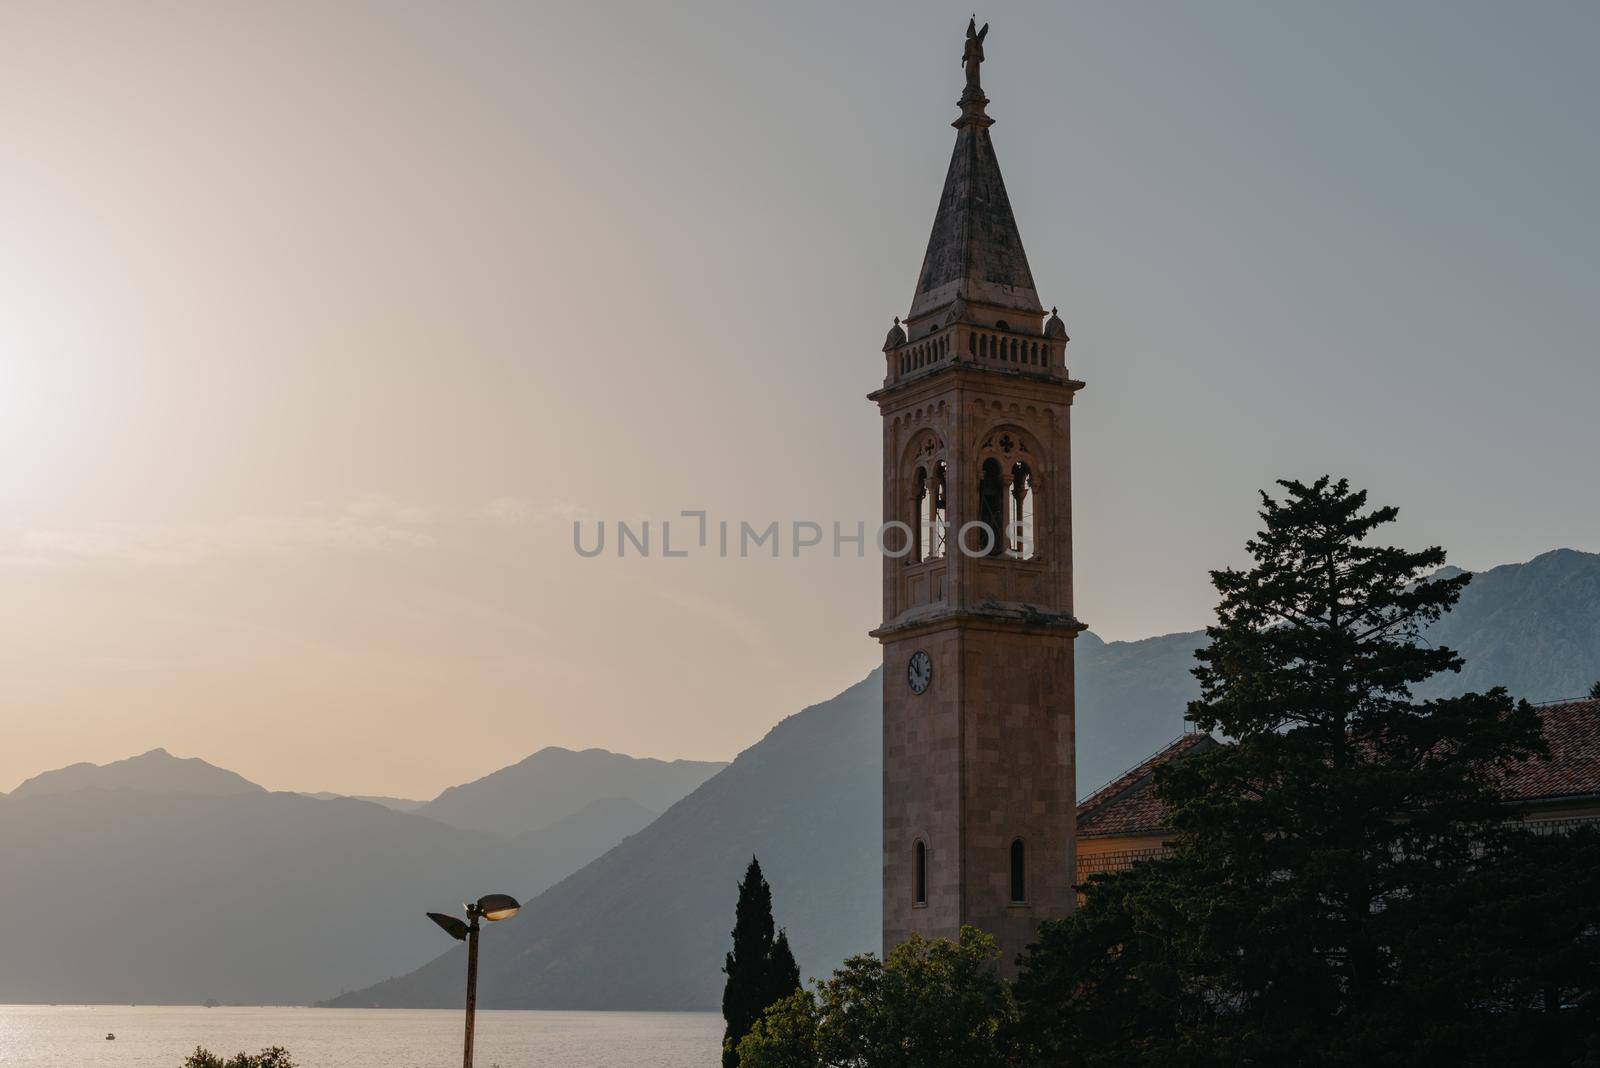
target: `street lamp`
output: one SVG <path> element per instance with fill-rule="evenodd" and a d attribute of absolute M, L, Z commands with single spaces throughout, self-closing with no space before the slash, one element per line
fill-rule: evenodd
<path fill-rule="evenodd" d="M 464 1068 L 472 1068 L 478 949 L 480 918 L 493 922 L 511 918 L 520 908 L 519 902 L 511 896 L 503 894 L 490 894 L 464 906 L 469 922 L 447 914 L 428 912 L 428 917 L 452 937 L 468 942 L 468 964 L 464 1056 Z"/>

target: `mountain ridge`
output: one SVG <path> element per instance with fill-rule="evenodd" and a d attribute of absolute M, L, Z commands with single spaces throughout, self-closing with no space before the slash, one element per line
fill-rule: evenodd
<path fill-rule="evenodd" d="M 596 747 L 579 750 L 549 745 L 516 762 L 474 780 L 448 788 L 413 811 L 419 814 L 453 826 L 512 835 L 555 821 L 594 801 L 626 796 L 646 808 L 660 812 L 726 766 L 726 762 L 671 760 L 631 756 Z"/>
<path fill-rule="evenodd" d="M 140 754 L 99 765 L 81 762 L 42 772 L 22 782 L 7 796 L 21 798 L 62 794 L 88 788 L 117 789 L 148 793 L 188 793 L 213 796 L 266 792 L 265 788 L 230 770 L 213 765 L 197 757 L 177 758 L 161 746 Z"/>
<path fill-rule="evenodd" d="M 495 932 L 498 948 L 481 964 L 480 1004 L 490 1007 L 596 1008 L 607 1004 L 659 1010 L 701 1009 L 714 1004 L 720 990 L 719 954 L 709 974 L 679 974 L 671 962 L 687 960 L 724 941 L 739 878 L 753 851 L 759 854 L 773 893 L 776 922 L 787 929 L 804 974 L 817 974 L 813 961 L 838 958 L 859 948 L 879 923 L 875 903 L 862 901 L 858 887 L 875 886 L 881 860 L 875 839 L 881 802 L 876 774 L 881 672 L 876 671 L 837 696 L 784 718 L 754 745 L 642 831 L 524 905 L 522 913 Z M 458 988 L 462 963 L 458 946 L 414 972 L 323 1003 L 341 1007 L 433 1005 L 439 992 Z M 776 831 L 798 825 L 805 852 L 766 850 Z M 795 891 L 815 849 L 829 857 L 829 875 Z M 598 944 L 576 945 L 571 937 L 570 918 L 585 917 Z M 825 829 L 858 822 L 873 834 L 849 836 L 846 850 Z M 596 957 L 631 961 L 626 967 L 590 969 Z M 662 951 L 634 957 L 630 948 L 648 943 L 665 943 Z M 752 790 L 768 800 L 763 806 L 743 803 Z M 692 891 L 708 884 L 722 890 L 705 896 Z M 704 830 L 711 820 L 719 821 L 714 834 Z"/>
<path fill-rule="evenodd" d="M 495 1007 L 586 1009 L 715 1009 L 721 988 L 719 968 L 742 866 L 754 851 L 772 885 L 775 921 L 787 929 L 804 976 L 824 975 L 850 953 L 876 948 L 880 937 L 881 669 L 837 696 L 792 715 L 654 823 L 524 906 L 525 925 L 496 932 L 499 946 L 485 963 L 479 996 Z M 1576 679 L 1600 679 L 1600 554 L 1560 550 L 1478 574 L 1453 613 L 1427 637 L 1456 646 L 1468 668 L 1435 682 L 1440 694 L 1503 684 L 1519 695 L 1565 697 Z M 1197 630 L 1110 644 L 1086 632 L 1078 639 L 1079 796 L 1182 733 L 1184 704 L 1198 689 L 1189 671 L 1205 634 Z M 339 1007 L 424 1007 L 456 1004 L 462 963 L 455 949 L 407 973 L 325 1002 Z"/>
<path fill-rule="evenodd" d="M 69 774 L 45 773 L 28 789 L 0 799 L 0 852 L 7 876 L 0 880 L 0 915 L 29 919 L 6 924 L 0 937 L 0 1002 L 198 1003 L 209 998 L 232 1003 L 300 1003 L 366 982 L 372 975 L 406 969 L 438 948 L 439 932 L 421 917 L 426 908 L 448 909 L 488 891 L 529 899 L 647 826 L 658 812 L 626 797 L 578 798 L 557 817 L 514 835 L 460 828 L 374 800 L 268 791 L 211 765 L 155 751 L 108 765 L 75 765 Z M 205 783 L 235 791 L 209 793 L 194 788 L 197 768 Z"/>
<path fill-rule="evenodd" d="M 702 1009 L 718 1004 L 721 959 L 740 875 L 754 852 L 772 881 L 776 921 L 787 928 L 804 975 L 818 975 L 879 940 L 882 671 L 876 670 L 835 697 L 785 717 L 729 764 L 632 758 L 604 750 L 542 749 L 501 772 L 561 763 L 583 789 L 547 804 L 536 790 L 507 806 L 523 824 L 511 830 L 477 830 L 386 807 L 384 799 L 314 798 L 266 790 L 231 771 L 159 749 L 105 765 L 81 764 L 42 773 L 0 800 L 0 853 L 8 862 L 0 883 L 0 914 L 21 917 L 0 940 L 0 1001 L 227 1001 L 436 1006 L 458 1006 L 461 962 L 417 916 L 487 891 L 513 892 L 526 907 L 485 946 L 485 1007 Z M 1557 550 L 1478 573 L 1456 610 L 1428 635 L 1463 652 L 1467 669 L 1437 682 L 1442 691 L 1500 684 L 1538 700 L 1581 694 L 1600 673 L 1600 554 Z M 1140 760 L 1183 729 L 1182 708 L 1196 687 L 1189 671 L 1204 632 L 1191 631 L 1112 643 L 1087 632 L 1078 638 L 1079 795 Z M 590 760 L 620 770 L 639 760 L 646 785 L 705 778 L 659 807 L 617 793 L 617 779 L 590 774 Z M 464 800 L 495 810 L 505 799 L 482 789 Z M 513 787 L 520 776 L 491 774 L 471 783 Z"/>

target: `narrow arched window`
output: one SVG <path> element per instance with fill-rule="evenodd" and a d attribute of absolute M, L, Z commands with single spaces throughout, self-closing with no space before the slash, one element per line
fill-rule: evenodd
<path fill-rule="evenodd" d="M 988 555 L 1001 555 L 1007 548 L 1005 525 L 1005 501 L 1006 489 L 999 462 L 992 457 L 983 461 L 978 489 L 979 493 L 978 523 L 987 530 L 986 546 Z M 980 546 L 972 546 L 975 551 Z"/>
<path fill-rule="evenodd" d="M 1025 847 L 1021 838 L 1013 839 L 1010 848 L 1010 900 L 1014 903 L 1026 902 L 1026 893 L 1025 878 L 1026 874 Z"/>
<path fill-rule="evenodd" d="M 926 845 L 920 840 L 916 840 L 914 846 L 914 867 L 915 895 L 914 900 L 916 904 L 927 904 L 927 856 Z"/>

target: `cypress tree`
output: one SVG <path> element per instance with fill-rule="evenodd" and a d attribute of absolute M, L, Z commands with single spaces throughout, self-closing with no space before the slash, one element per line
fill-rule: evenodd
<path fill-rule="evenodd" d="M 764 1008 L 792 994 L 801 986 L 798 966 L 793 956 L 785 931 L 780 929 L 777 934 L 767 972 L 767 986 Z"/>
<path fill-rule="evenodd" d="M 735 925 L 732 932 L 733 948 L 726 956 L 723 970 L 727 977 L 723 996 L 722 1009 L 726 1025 L 722 1061 L 724 1068 L 736 1068 L 738 1062 L 737 1045 L 769 1006 L 792 994 L 800 987 L 799 972 L 784 931 L 776 931 L 771 906 L 771 890 L 756 859 L 753 855 L 744 877 L 739 886 Z"/>

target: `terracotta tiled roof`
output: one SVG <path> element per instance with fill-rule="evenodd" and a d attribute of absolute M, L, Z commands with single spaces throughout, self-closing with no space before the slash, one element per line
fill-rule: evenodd
<path fill-rule="evenodd" d="M 1510 799 L 1522 802 L 1553 800 L 1566 797 L 1600 794 L 1600 699 L 1588 699 L 1543 706 L 1538 709 L 1543 725 L 1545 739 L 1550 751 L 1550 759 L 1527 761 L 1507 774 L 1506 793 Z"/>
<path fill-rule="evenodd" d="M 1551 758 L 1527 761 L 1507 773 L 1506 795 L 1510 800 L 1526 803 L 1600 794 L 1600 698 L 1542 706 L 1538 709 Z M 1078 834 L 1084 837 L 1157 833 L 1165 827 L 1167 811 L 1152 789 L 1156 768 L 1221 743 L 1204 734 L 1191 734 L 1181 737 L 1083 801 L 1078 808 Z"/>
<path fill-rule="evenodd" d="M 1151 833 L 1163 829 L 1167 809 L 1156 797 L 1151 788 L 1156 770 L 1163 765 L 1220 744 L 1207 733 L 1185 734 L 1079 803 L 1077 829 L 1078 836 L 1091 836 Z"/>

